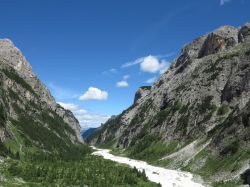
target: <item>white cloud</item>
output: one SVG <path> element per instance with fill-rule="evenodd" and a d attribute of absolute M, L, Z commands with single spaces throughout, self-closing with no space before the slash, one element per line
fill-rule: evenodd
<path fill-rule="evenodd" d="M 124 75 L 123 78 L 125 80 L 129 79 L 130 75 Z"/>
<path fill-rule="evenodd" d="M 87 91 L 81 96 L 80 95 L 79 100 L 85 101 L 90 100 L 107 100 L 108 96 L 108 93 L 105 91 L 103 91 L 97 88 L 93 87 L 89 87 Z"/>
<path fill-rule="evenodd" d="M 129 85 L 127 81 L 123 80 L 124 81 L 120 81 L 116 83 L 116 86 L 119 87 L 128 87 Z"/>
<path fill-rule="evenodd" d="M 78 120 L 82 128 L 97 127 L 99 127 L 101 124 L 106 122 L 110 117 L 111 116 L 106 115 L 94 114 L 86 113 L 88 114 L 76 115 L 76 117 Z"/>
<path fill-rule="evenodd" d="M 153 77 L 151 78 L 147 80 L 146 79 L 146 83 L 152 84 L 153 83 L 157 80 L 157 77 Z"/>
<path fill-rule="evenodd" d="M 49 90 L 51 91 L 53 96 L 58 100 L 71 99 L 78 98 L 79 96 L 79 94 L 76 94 L 75 91 L 72 90 L 67 88 L 64 88 L 54 84 L 55 83 L 49 83 L 48 86 Z"/>
<path fill-rule="evenodd" d="M 128 87 L 129 85 L 127 80 L 130 78 L 130 75 L 124 75 L 123 78 L 124 79 L 116 83 L 116 86 L 119 87 Z"/>
<path fill-rule="evenodd" d="M 134 65 L 139 64 L 142 62 L 145 57 L 142 57 L 135 60 L 136 61 L 128 62 L 126 63 L 121 66 L 122 68 L 126 68 Z"/>
<path fill-rule="evenodd" d="M 58 102 L 58 104 L 59 104 L 64 108 L 68 110 L 75 111 L 80 109 L 80 107 L 79 106 L 75 104 L 69 103 Z"/>
<path fill-rule="evenodd" d="M 168 61 L 164 60 L 162 60 L 160 66 L 160 71 L 159 69 L 160 74 L 161 74 L 165 73 L 168 69 L 170 65 L 170 63 Z"/>
<path fill-rule="evenodd" d="M 145 57 L 142 57 L 130 62 L 128 62 L 122 65 L 121 68 L 126 68 L 139 64 L 143 62 L 145 58 L 149 57 L 147 56 L 143 56 Z M 161 59 L 173 56 L 174 55 L 176 54 L 173 52 L 171 53 L 158 55 L 154 56 L 155 58 L 160 59 Z M 150 54 L 149 56 L 151 56 Z"/>
<path fill-rule="evenodd" d="M 97 127 L 99 127 L 101 124 L 106 122 L 110 117 L 111 116 L 98 114 L 93 114 L 82 108 L 78 105 L 71 103 L 69 103 L 57 102 L 66 109 L 71 110 L 75 116 L 78 120 L 82 128 Z"/>
<path fill-rule="evenodd" d="M 160 66 L 160 64 L 158 58 L 157 58 L 153 56 L 149 56 L 145 58 L 144 59 L 140 65 L 140 69 L 145 72 L 154 73 L 155 73 L 159 70 Z"/>
<path fill-rule="evenodd" d="M 80 110 L 74 111 L 75 116 L 76 115 L 82 115 L 87 114 L 87 110 L 83 109 L 78 109 Z"/>
<path fill-rule="evenodd" d="M 173 56 L 175 54 L 173 53 L 165 55 L 161 55 L 153 56 L 151 55 L 144 57 L 139 58 L 132 62 L 129 62 L 122 65 L 122 68 L 126 68 L 135 65 L 140 64 L 140 67 L 141 71 L 151 73 L 155 73 L 159 72 L 161 74 L 165 72 L 168 68 L 170 64 L 170 63 L 163 59 L 165 57 Z"/>
<path fill-rule="evenodd" d="M 220 0 L 220 5 L 222 6 L 226 3 L 230 2 L 232 0 Z"/>
<path fill-rule="evenodd" d="M 115 68 L 111 68 L 109 71 L 113 73 L 117 73 L 117 70 Z"/>
<path fill-rule="evenodd" d="M 143 72 L 154 73 L 158 72 L 162 73 L 166 71 L 169 66 L 169 63 L 165 60 L 161 60 L 160 62 L 160 59 L 154 56 L 150 56 L 152 55 L 149 56 L 144 58 L 145 59 L 141 62 L 140 67 L 140 68 Z"/>
<path fill-rule="evenodd" d="M 108 70 L 101 73 L 107 76 L 112 76 L 118 74 L 118 73 L 117 69 L 113 68 L 112 68 Z"/>

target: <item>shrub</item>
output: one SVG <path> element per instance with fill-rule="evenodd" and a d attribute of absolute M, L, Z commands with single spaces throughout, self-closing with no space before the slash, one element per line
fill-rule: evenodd
<path fill-rule="evenodd" d="M 36 94 L 30 85 L 22 78 L 17 74 L 15 70 L 11 68 L 12 69 L 3 69 L 4 74 L 10 79 L 14 81 L 24 88 L 24 89 L 28 90 L 35 95 L 36 95 Z"/>
<path fill-rule="evenodd" d="M 209 110 L 213 109 L 215 106 L 211 104 L 212 99 L 213 101 L 213 96 L 209 96 L 205 97 L 205 98 L 202 102 L 202 103 L 198 105 L 198 112 L 201 114 L 203 114 Z"/>
<path fill-rule="evenodd" d="M 228 106 L 224 104 L 218 109 L 217 114 L 220 115 L 225 115 L 229 110 Z"/>

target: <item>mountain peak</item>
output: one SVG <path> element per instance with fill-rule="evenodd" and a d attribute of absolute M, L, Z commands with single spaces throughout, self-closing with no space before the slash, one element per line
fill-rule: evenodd
<path fill-rule="evenodd" d="M 88 143 L 106 146 L 115 147 L 129 150 L 129 155 L 137 159 L 143 159 L 147 161 L 161 163 L 171 168 L 188 168 L 193 172 L 197 172 L 206 170 L 210 163 L 212 157 L 217 166 L 223 162 L 220 160 L 228 160 L 228 168 L 234 168 L 233 162 L 229 159 L 238 158 L 237 154 L 240 155 L 242 150 L 250 151 L 249 145 L 250 87 L 250 38 L 250 25 L 247 24 L 238 29 L 230 26 L 224 26 L 198 38 L 184 46 L 179 57 L 173 63 L 170 68 L 166 73 L 162 74 L 160 78 L 152 87 L 146 97 L 135 100 L 137 104 L 134 104 L 114 119 L 107 121 L 95 134 L 88 138 Z M 223 173 L 223 179 L 227 180 L 240 175 L 241 169 L 245 169 L 239 167 L 238 169 L 225 171 L 221 168 L 211 168 L 210 178 L 216 179 L 218 170 Z M 236 162 L 243 165 L 247 160 L 249 155 Z M 145 91 L 139 89 L 137 98 Z"/>
<path fill-rule="evenodd" d="M 25 57 L 22 53 L 14 44 L 10 39 L 1 39 L 0 42 L 0 60 L 7 65 L 11 66 L 13 68 L 18 72 L 20 76 L 27 79 L 36 77 L 32 70 L 32 68 L 28 61 L 27 61 Z"/>
<path fill-rule="evenodd" d="M 28 102 L 36 103 L 42 110 L 46 109 L 46 110 L 50 111 L 60 118 L 74 131 L 75 137 L 71 136 L 71 141 L 76 142 L 84 143 L 80 135 L 80 126 L 78 121 L 71 112 L 66 110 L 62 107 L 56 103 L 55 99 L 47 88 L 37 77 L 34 73 L 30 64 L 22 53 L 14 44 L 11 40 L 7 39 L 0 39 L 0 74 L 3 70 L 3 74 L 5 74 L 6 78 L 1 78 L 0 83 L 6 90 L 8 93 L 10 89 L 13 93 L 17 92 L 19 97 L 16 98 L 21 99 L 23 103 Z M 19 106 L 24 108 L 23 104 Z M 41 111 L 37 111 L 38 113 Z"/>

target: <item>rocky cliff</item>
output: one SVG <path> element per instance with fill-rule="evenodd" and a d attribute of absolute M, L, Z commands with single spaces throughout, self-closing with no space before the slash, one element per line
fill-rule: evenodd
<path fill-rule="evenodd" d="M 249 120 L 250 106 L 250 23 L 238 28 L 228 26 L 224 26 L 210 33 L 196 39 L 190 43 L 184 46 L 178 58 L 174 60 L 168 71 L 162 75 L 145 96 L 139 99 L 135 98 L 135 103 L 121 114 L 115 118 L 110 120 L 88 138 L 88 143 L 103 146 L 124 149 L 126 154 L 137 159 L 142 159 L 172 168 L 178 168 L 197 173 L 213 181 L 238 179 L 241 172 L 245 170 L 250 157 L 250 124 Z"/>
<path fill-rule="evenodd" d="M 71 112 L 65 109 L 55 102 L 55 100 L 46 87 L 37 77 L 33 72 L 31 66 L 27 61 L 18 48 L 8 39 L 4 39 L 0 41 L 0 109 L 1 114 L 0 127 L 0 136 L 1 142 L 4 142 L 7 146 L 15 149 L 17 147 L 25 149 L 30 146 L 42 148 L 46 150 L 51 150 L 59 144 L 63 147 L 65 145 L 84 143 L 80 135 L 80 126 L 77 120 Z"/>

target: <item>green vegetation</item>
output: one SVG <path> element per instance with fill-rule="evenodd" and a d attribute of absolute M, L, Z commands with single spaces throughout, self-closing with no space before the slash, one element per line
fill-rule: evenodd
<path fill-rule="evenodd" d="M 9 140 L 4 143 L 0 142 L 0 155 L 5 157 L 9 156 L 11 158 L 5 160 L 5 164 L 0 166 L 1 176 L 5 176 L 6 180 L 0 182 L 0 186 L 33 186 L 37 187 L 50 186 L 82 186 L 86 185 L 96 187 L 102 186 L 105 187 L 110 187 L 122 186 L 127 187 L 131 186 L 136 187 L 149 187 L 160 186 L 154 183 L 148 182 L 145 172 L 140 172 L 136 169 L 132 169 L 126 166 L 117 164 L 111 161 L 105 160 L 99 157 L 90 155 L 91 150 L 88 146 L 72 144 L 68 136 L 74 133 L 66 123 L 55 113 L 49 110 L 43 110 L 33 102 L 32 104 L 41 112 L 31 116 L 16 104 L 12 104 L 18 116 L 18 120 L 10 119 L 10 126 L 14 139 Z M 2 107 L 0 107 L 0 120 L 5 121 L 6 116 Z M 31 106 L 23 106 L 26 108 Z"/>
<path fill-rule="evenodd" d="M 242 166 L 241 160 L 249 159 L 250 153 L 249 151 L 241 150 L 242 151 L 237 151 L 236 153 L 228 155 L 222 158 L 218 157 L 214 157 L 210 155 L 209 155 L 205 165 L 199 170 L 198 171 L 199 174 L 203 176 L 208 178 L 211 176 L 215 175 L 216 173 L 220 173 L 224 171 L 228 172 L 232 172 L 240 169 Z"/>
<path fill-rule="evenodd" d="M 177 126 L 175 130 L 176 131 L 181 131 L 183 135 L 185 135 L 187 131 L 187 128 L 189 120 L 190 115 L 189 113 L 186 115 L 181 115 L 178 120 L 177 122 Z"/>
<path fill-rule="evenodd" d="M 0 127 L 3 126 L 5 126 L 6 118 L 7 118 L 6 114 L 4 110 L 4 106 L 3 108 L 2 104 L 0 104 Z"/>
<path fill-rule="evenodd" d="M 191 77 L 192 80 L 194 80 L 199 77 L 199 75 L 197 71 L 193 71 L 195 72 L 192 72 Z"/>
<path fill-rule="evenodd" d="M 104 141 L 106 142 L 102 144 L 98 144 L 98 148 L 99 147 L 103 149 L 110 149 L 114 148 L 114 147 L 116 143 L 116 139 L 113 139 L 109 138 L 111 139 Z"/>
<path fill-rule="evenodd" d="M 5 156 L 10 155 L 10 153 L 6 146 L 4 146 L 6 145 L 2 143 L 0 139 L 0 156 Z"/>
<path fill-rule="evenodd" d="M 233 141 L 223 149 L 220 153 L 220 155 L 228 155 L 228 154 L 232 155 L 236 153 L 238 152 L 236 151 L 238 151 L 240 147 L 240 143 L 239 139 L 236 139 Z"/>
<path fill-rule="evenodd" d="M 187 104 L 182 106 L 179 112 L 180 114 L 184 114 L 187 113 L 187 112 L 189 108 L 190 103 Z"/>
<path fill-rule="evenodd" d="M 144 122 L 145 116 L 152 105 L 152 101 L 153 100 L 149 99 L 140 107 L 140 113 L 139 111 L 131 121 L 129 125 L 129 127 L 133 127 L 137 125 L 140 125 Z"/>
<path fill-rule="evenodd" d="M 245 113 L 242 114 L 242 122 L 244 126 L 245 127 L 249 127 L 250 125 L 250 114 L 249 114 L 245 112 Z"/>
<path fill-rule="evenodd" d="M 105 124 L 106 125 L 103 125 L 101 129 L 98 129 L 92 133 L 90 135 L 87 139 L 87 141 L 90 139 L 98 138 L 97 139 L 98 144 L 100 141 L 101 136 L 100 136 L 106 129 L 109 133 L 110 131 L 109 137 L 104 140 L 106 141 L 102 144 L 111 144 L 109 143 L 114 140 L 115 137 L 114 134 L 119 127 L 120 124 L 121 114 L 120 115 L 108 120 Z M 104 146 L 106 145 L 102 145 Z"/>
<path fill-rule="evenodd" d="M 152 127 L 154 127 L 160 125 L 169 117 L 178 111 L 180 111 L 182 108 L 183 107 L 181 102 L 178 100 L 173 103 L 166 106 L 167 107 L 157 113 L 153 118 L 154 119 L 150 122 Z"/>
<path fill-rule="evenodd" d="M 33 101 L 30 101 L 25 104 L 22 104 L 22 108 L 16 102 L 12 103 L 12 106 L 18 116 L 18 119 L 14 119 L 10 118 L 9 120 L 11 123 L 12 128 L 10 130 L 15 133 L 15 137 L 19 139 L 8 144 L 15 149 L 15 143 L 17 146 L 18 142 L 23 145 L 26 150 L 31 149 L 35 147 L 48 151 L 63 154 L 67 156 L 67 152 L 72 151 L 71 148 L 72 143 L 69 136 L 75 136 L 73 129 L 69 125 L 64 122 L 62 118 L 58 116 L 55 112 L 49 109 L 44 109 Z M 13 91 L 9 89 L 10 97 L 14 100 L 18 101 L 22 103 L 18 95 Z M 40 112 L 34 112 L 38 110 Z"/>
<path fill-rule="evenodd" d="M 199 105 L 197 106 L 199 114 L 203 114 L 210 110 L 213 110 L 216 106 L 211 103 L 212 99 L 213 101 L 213 96 L 206 96 L 204 100 L 203 100 L 201 104 L 197 104 Z"/>
<path fill-rule="evenodd" d="M 182 105 L 182 103 L 178 100 L 176 101 L 175 101 L 171 108 L 171 112 L 174 113 L 181 109 Z"/>
<path fill-rule="evenodd" d="M 216 66 L 219 64 L 215 63 L 210 63 L 210 64 L 209 68 L 204 70 L 203 73 L 208 73 L 208 74 L 222 71 L 224 69 L 221 67 Z"/>
<path fill-rule="evenodd" d="M 215 134 L 219 134 L 225 130 L 226 129 L 232 126 L 235 120 L 236 122 L 237 118 L 235 118 L 232 114 L 228 116 L 222 123 L 218 125 L 214 128 L 208 132 L 208 137 L 211 137 L 215 135 Z"/>
<path fill-rule="evenodd" d="M 214 113 L 217 109 L 216 105 L 211 105 L 210 110 L 209 112 L 205 114 L 203 119 L 198 123 L 201 124 L 202 124 L 208 121 L 209 120 L 210 120 Z"/>
<path fill-rule="evenodd" d="M 205 180 L 210 181 L 210 176 L 215 176 L 220 173 L 225 172 L 233 172 L 238 170 L 244 165 L 242 165 L 244 161 L 250 157 L 250 150 L 248 150 L 240 149 L 236 142 L 234 140 L 232 143 L 227 146 L 221 154 L 221 155 L 213 155 L 210 150 L 205 149 L 203 150 L 199 153 L 190 161 L 188 165 L 182 168 L 184 170 L 192 172 L 201 175 Z M 198 170 L 194 170 L 192 169 L 192 165 L 196 165 L 200 160 L 205 160 L 205 164 L 199 169 Z M 219 186 L 223 187 L 223 185 L 230 184 L 232 183 L 230 182 L 227 183 L 223 182 L 219 182 L 214 186 Z"/>
<path fill-rule="evenodd" d="M 39 160 L 35 157 L 35 161 L 9 161 L 8 166 L 5 171 L 6 175 L 9 176 L 22 178 L 26 182 L 26 186 L 60 186 L 64 187 L 71 186 L 82 186 L 87 185 L 93 187 L 111 187 L 122 186 L 127 187 L 131 186 L 138 187 L 155 187 L 159 185 L 147 181 L 147 176 L 146 178 L 145 172 L 140 172 L 136 169 L 132 169 L 126 166 L 119 165 L 112 161 L 106 160 L 96 156 L 82 155 L 81 159 L 73 161 L 58 161 L 54 159 L 50 160 Z"/>
<path fill-rule="evenodd" d="M 177 94 L 178 93 L 181 91 L 185 90 L 186 89 L 186 85 L 184 84 L 179 85 L 175 90 Z"/>
<path fill-rule="evenodd" d="M 151 86 L 142 86 L 139 88 L 150 90 L 151 88 Z"/>
<path fill-rule="evenodd" d="M 211 80 L 215 80 L 220 73 L 223 69 L 224 68 L 217 66 L 221 63 L 217 63 L 223 59 L 218 58 L 214 63 L 211 61 L 208 68 L 203 71 L 203 73 L 211 74 L 210 78 L 208 79 Z"/>
<path fill-rule="evenodd" d="M 217 64 L 222 61 L 226 60 L 231 59 L 234 57 L 236 57 L 240 55 L 240 52 L 239 51 L 235 51 L 230 53 L 226 53 L 222 55 L 221 55 L 216 59 L 215 64 Z"/>
<path fill-rule="evenodd" d="M 168 143 L 166 143 L 160 140 L 155 136 L 151 135 L 146 135 L 136 144 L 132 147 L 129 147 L 126 152 L 127 155 L 132 158 L 144 160 L 150 162 L 156 161 L 157 160 L 168 154 L 173 152 L 176 151 L 177 145 L 178 147 L 178 143 L 177 141 L 173 141 Z"/>
<path fill-rule="evenodd" d="M 250 56 L 250 49 L 246 51 L 245 54 L 248 56 Z"/>
<path fill-rule="evenodd" d="M 10 79 L 14 81 L 25 89 L 30 91 L 32 94 L 36 95 L 36 94 L 32 88 L 24 79 L 19 76 L 13 68 L 9 68 L 7 69 L 2 69 L 2 70 L 6 76 Z"/>
<path fill-rule="evenodd" d="M 18 94 L 13 91 L 14 90 L 8 89 L 9 96 L 14 100 L 12 101 L 18 101 L 19 100 L 20 101 L 21 100 L 18 95 Z"/>
<path fill-rule="evenodd" d="M 224 114 L 228 113 L 229 109 L 227 105 L 224 104 L 218 109 L 217 114 L 220 115 L 226 115 Z"/>
<path fill-rule="evenodd" d="M 225 181 L 215 182 L 211 185 L 214 187 L 232 187 L 241 186 L 242 185 L 242 181 L 238 180 L 239 181 L 234 180 L 236 181 Z"/>

